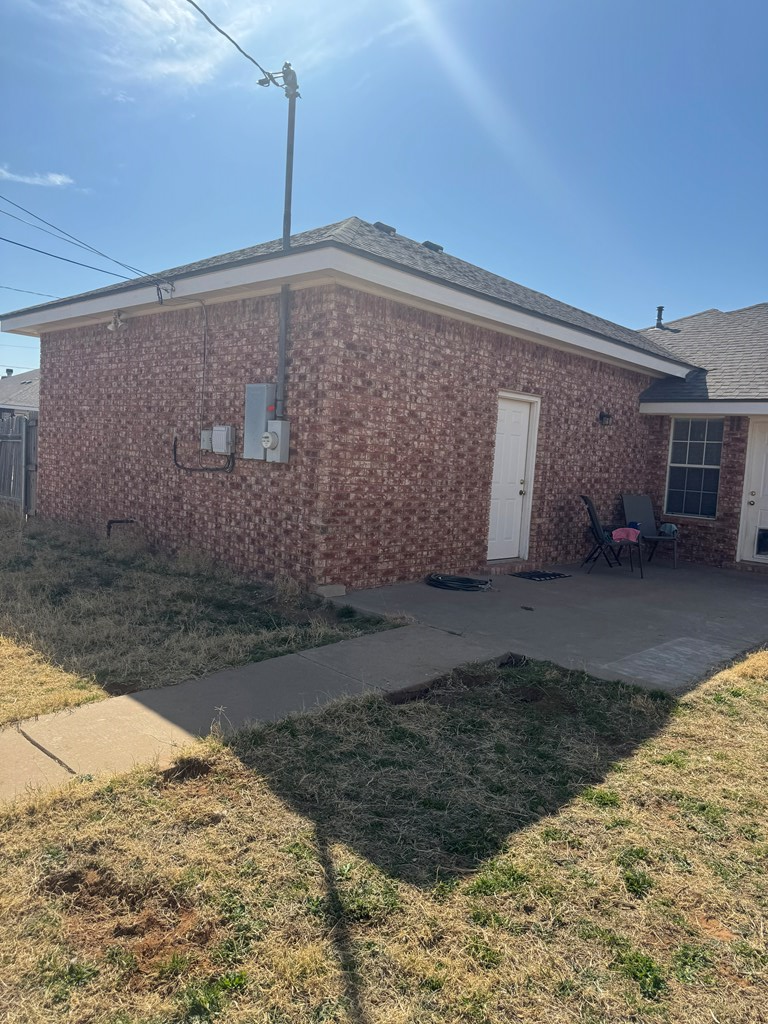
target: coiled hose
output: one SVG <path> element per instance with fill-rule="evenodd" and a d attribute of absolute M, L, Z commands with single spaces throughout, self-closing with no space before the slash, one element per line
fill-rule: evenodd
<path fill-rule="evenodd" d="M 431 573 L 425 577 L 425 582 L 431 586 L 443 589 L 457 591 L 487 591 L 491 589 L 491 580 L 478 579 L 466 577 L 446 575 L 435 573 Z"/>

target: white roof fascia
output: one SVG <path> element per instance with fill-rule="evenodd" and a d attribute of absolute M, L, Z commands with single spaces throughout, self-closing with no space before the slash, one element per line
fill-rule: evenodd
<path fill-rule="evenodd" d="M 691 368 L 674 360 L 629 347 L 583 330 L 508 307 L 501 302 L 479 296 L 331 246 L 324 246 L 316 249 L 219 269 L 175 280 L 173 297 L 159 307 L 155 284 L 148 284 L 115 293 L 74 300 L 65 306 L 30 311 L 4 319 L 0 327 L 3 331 L 27 333 L 31 327 L 39 331 L 65 329 L 67 320 L 111 316 L 113 311 L 157 312 L 173 308 L 178 303 L 198 300 L 204 296 L 252 286 L 281 282 L 294 277 L 331 271 L 453 311 L 558 342 L 568 347 L 663 375 L 685 377 Z"/>
<path fill-rule="evenodd" d="M 729 400 L 713 400 L 704 402 L 649 402 L 640 404 L 640 412 L 649 415 L 674 415 L 739 416 L 768 415 L 768 400 L 747 401 Z"/>

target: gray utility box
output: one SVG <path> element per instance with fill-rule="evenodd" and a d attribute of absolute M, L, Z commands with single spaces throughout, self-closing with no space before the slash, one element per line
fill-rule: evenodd
<path fill-rule="evenodd" d="M 268 428 L 269 421 L 273 419 L 275 414 L 276 384 L 261 383 L 245 385 L 245 407 L 243 437 L 243 458 L 265 460 L 267 455 L 262 439 Z"/>

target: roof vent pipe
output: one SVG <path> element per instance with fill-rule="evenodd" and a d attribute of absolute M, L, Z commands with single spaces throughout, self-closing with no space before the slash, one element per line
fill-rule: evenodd
<path fill-rule="evenodd" d="M 5 376 L 10 378 L 13 374 L 13 372 L 14 372 L 12 368 L 6 368 Z"/>
<path fill-rule="evenodd" d="M 663 329 L 662 316 L 665 308 L 662 304 L 657 307 L 657 317 L 655 327 L 658 329 Z"/>

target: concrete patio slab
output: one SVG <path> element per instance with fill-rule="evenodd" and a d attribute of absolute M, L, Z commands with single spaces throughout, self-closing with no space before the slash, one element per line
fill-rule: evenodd
<path fill-rule="evenodd" d="M 553 567 L 571 576 L 541 583 L 504 575 L 494 577 L 491 592 L 455 592 L 436 589 L 419 582 L 359 591 L 346 595 L 342 602 L 368 613 L 399 615 L 495 651 L 504 649 L 591 673 L 599 678 L 622 679 L 655 688 L 679 691 L 696 684 L 711 668 L 751 648 L 768 643 L 768 576 L 685 565 L 676 570 L 666 564 L 655 562 L 645 568 L 645 579 L 623 567 L 612 570 L 600 565 L 589 575 L 575 567 Z"/>

